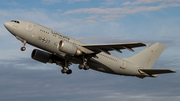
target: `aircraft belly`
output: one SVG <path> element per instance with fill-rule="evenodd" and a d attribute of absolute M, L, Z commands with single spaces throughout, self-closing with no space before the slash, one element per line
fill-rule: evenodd
<path fill-rule="evenodd" d="M 88 65 L 89 65 L 91 69 L 103 72 L 107 73 L 116 74 L 112 69 L 105 65 L 104 65 L 101 63 L 95 60 L 90 60 L 89 62 L 88 60 Z"/>
<path fill-rule="evenodd" d="M 91 58 L 89 62 L 88 63 L 88 64 L 90 67 L 91 68 L 98 71 L 109 73 L 114 74 L 118 74 L 118 72 L 120 69 L 121 68 L 117 68 L 117 63 L 114 61 L 112 61 L 100 56 L 97 57 L 99 58 Z"/>
<path fill-rule="evenodd" d="M 99 56 L 97 57 L 99 58 L 94 58 L 90 59 L 90 62 L 89 60 L 88 64 L 90 67 L 92 69 L 103 72 L 112 74 L 123 75 L 132 75 L 130 76 L 135 75 L 133 76 L 138 75 L 140 75 L 138 71 L 137 70 L 138 66 L 134 64 L 127 62 L 126 61 L 126 66 L 123 68 L 121 68 L 122 64 L 121 62 L 123 61 L 119 58 L 117 61 L 109 60 L 106 58 Z"/>

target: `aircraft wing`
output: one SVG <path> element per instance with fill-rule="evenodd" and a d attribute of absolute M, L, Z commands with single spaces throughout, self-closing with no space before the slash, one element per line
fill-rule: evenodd
<path fill-rule="evenodd" d="M 120 43 L 118 44 L 101 44 L 89 45 L 85 44 L 87 45 L 82 45 L 82 46 L 95 52 L 95 53 L 104 52 L 110 54 L 108 51 L 110 51 L 114 50 L 118 52 L 123 53 L 121 51 L 122 49 L 126 49 L 133 52 L 135 51 L 131 48 L 133 48 L 145 46 L 147 45 L 143 43 Z"/>

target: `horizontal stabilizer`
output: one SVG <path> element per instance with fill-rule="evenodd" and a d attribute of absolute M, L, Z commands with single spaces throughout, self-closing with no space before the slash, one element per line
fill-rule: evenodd
<path fill-rule="evenodd" d="M 147 74 L 159 74 L 170 73 L 174 73 L 176 72 L 168 69 L 139 69 L 142 71 Z"/>

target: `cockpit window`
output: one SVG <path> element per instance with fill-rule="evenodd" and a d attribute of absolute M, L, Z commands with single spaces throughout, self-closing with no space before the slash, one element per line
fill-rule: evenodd
<path fill-rule="evenodd" d="M 16 20 L 12 20 L 11 22 L 20 23 L 20 22 Z"/>

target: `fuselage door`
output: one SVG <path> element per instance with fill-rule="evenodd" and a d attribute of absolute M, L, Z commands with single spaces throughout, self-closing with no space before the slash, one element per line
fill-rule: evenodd
<path fill-rule="evenodd" d="M 28 31 L 32 31 L 33 28 L 33 24 L 29 22 L 27 24 L 26 30 Z"/>
<path fill-rule="evenodd" d="M 33 38 L 35 37 L 36 31 L 36 24 L 28 22 L 27 25 L 26 30 L 30 32 L 31 33 Z"/>
<path fill-rule="evenodd" d="M 122 59 L 121 58 L 121 63 L 120 68 L 125 69 L 126 67 L 126 61 Z"/>

